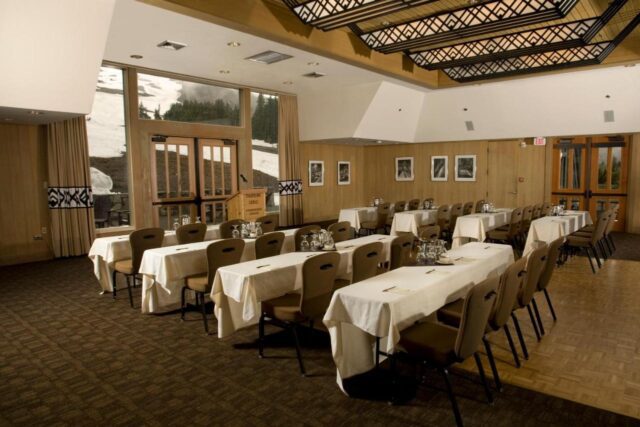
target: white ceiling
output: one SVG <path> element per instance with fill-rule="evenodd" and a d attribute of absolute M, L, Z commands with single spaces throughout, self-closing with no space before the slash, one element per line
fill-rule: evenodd
<path fill-rule="evenodd" d="M 264 89 L 277 92 L 298 94 L 308 91 L 317 91 L 349 85 L 393 80 L 379 74 L 261 38 L 132 0 L 117 0 L 104 57 L 109 61 L 225 82 L 230 84 Z M 272 50 L 294 56 L 284 61 L 268 65 L 248 61 L 243 58 L 268 50 Z M 176 52 L 159 48 L 156 44 L 168 40 L 184 43 L 188 46 Z M 326 73 L 325 77 L 314 79 L 301 76 L 312 71 Z M 228 47 L 228 42 L 240 42 L 240 47 Z M 135 60 L 129 57 L 133 54 L 143 55 L 143 59 Z M 228 70 L 230 74 L 222 74 L 220 70 Z"/>

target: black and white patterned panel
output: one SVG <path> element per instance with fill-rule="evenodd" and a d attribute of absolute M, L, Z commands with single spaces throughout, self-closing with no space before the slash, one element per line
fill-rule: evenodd
<path fill-rule="evenodd" d="M 288 196 L 302 194 L 302 180 L 285 180 L 283 181 L 279 181 L 279 196 Z"/>
<path fill-rule="evenodd" d="M 91 187 L 48 187 L 48 204 L 50 209 L 65 209 L 90 208 L 94 206 L 92 191 Z"/>

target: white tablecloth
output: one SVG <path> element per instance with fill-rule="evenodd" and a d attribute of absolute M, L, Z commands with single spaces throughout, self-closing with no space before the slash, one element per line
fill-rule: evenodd
<path fill-rule="evenodd" d="M 139 271 L 143 276 L 142 301 L 141 309 L 142 313 L 154 313 L 173 310 L 180 308 L 180 300 L 181 290 L 184 284 L 184 278 L 188 276 L 206 273 L 208 268 L 206 254 L 206 248 L 213 241 L 206 241 L 190 244 L 152 249 L 145 251 Z M 241 262 L 255 260 L 255 239 L 245 239 L 245 246 Z M 296 230 L 285 230 L 285 240 L 281 253 L 291 252 L 294 248 L 293 237 Z"/>
<path fill-rule="evenodd" d="M 486 236 L 486 232 L 497 228 L 510 222 L 512 209 L 498 209 L 493 213 L 476 213 L 458 217 L 452 237 L 452 249 L 462 245 L 471 239 L 481 242 L 485 240 Z"/>
<path fill-rule="evenodd" d="M 361 227 L 361 222 L 371 221 L 375 221 L 377 218 L 377 207 L 359 207 L 355 208 L 341 209 L 339 215 L 338 221 L 348 221 L 357 232 Z"/>
<path fill-rule="evenodd" d="M 218 320 L 218 337 L 223 338 L 242 328 L 254 325 L 258 322 L 260 314 L 260 305 L 261 301 L 278 297 L 302 288 L 302 266 L 307 259 L 320 253 L 300 252 L 295 252 L 273 257 L 257 260 L 220 268 L 216 274 L 210 296 L 216 302 L 215 313 Z M 337 251 L 340 255 L 340 262 L 337 274 L 338 278 L 351 280 L 352 275 L 353 251 L 358 247 L 371 242 L 381 241 L 383 245 L 382 261 L 389 261 L 392 237 L 381 235 L 372 235 L 335 244 Z"/>
<path fill-rule="evenodd" d="M 568 211 L 565 215 L 559 216 L 549 216 L 540 218 L 532 221 L 526 242 L 523 254 L 527 256 L 534 248 L 535 241 L 542 241 L 549 243 L 557 239 L 568 235 L 587 225 L 592 224 L 592 220 L 588 211 Z"/>
<path fill-rule="evenodd" d="M 120 236 L 103 237 L 95 239 L 90 249 L 88 256 L 93 261 L 94 267 L 94 273 L 100 283 L 101 287 L 104 292 L 112 292 L 113 288 L 112 280 L 113 264 L 117 261 L 130 258 L 131 253 L 128 235 Z M 209 241 L 220 238 L 219 228 L 219 224 L 214 225 L 208 225 L 205 237 L 205 241 Z M 171 246 L 177 244 L 177 239 L 174 231 L 166 231 L 163 242 L 163 246 Z"/>
<path fill-rule="evenodd" d="M 331 336 L 332 354 L 338 370 L 338 382 L 342 387 L 342 379 L 366 372 L 375 366 L 375 337 L 383 338 L 380 348 L 393 352 L 400 338 L 400 331 L 436 311 L 444 305 L 465 295 L 469 287 L 492 275 L 501 275 L 513 261 L 513 252 L 511 246 L 473 242 L 450 251 L 449 256 L 453 258 L 463 257 L 451 266 L 419 267 L 403 267 L 338 290 L 334 294 L 324 320 Z"/>
<path fill-rule="evenodd" d="M 437 223 L 437 210 L 415 210 L 411 211 L 399 212 L 394 214 L 390 235 L 396 236 L 398 232 L 411 232 L 417 237 L 419 237 L 419 228 L 425 225 Z"/>

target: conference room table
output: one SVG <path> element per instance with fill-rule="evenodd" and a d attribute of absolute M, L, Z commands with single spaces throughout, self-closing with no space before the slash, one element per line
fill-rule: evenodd
<path fill-rule="evenodd" d="M 210 297 L 215 303 L 214 311 L 218 322 L 218 338 L 225 338 L 240 329 L 257 324 L 261 313 L 260 302 L 298 291 L 302 288 L 302 268 L 305 261 L 324 252 L 319 252 L 294 252 L 219 268 L 215 276 Z M 383 246 L 381 257 L 382 262 L 389 262 L 393 237 L 384 235 L 372 235 L 336 243 L 336 251 L 340 256 L 337 278 L 351 280 L 353 271 L 353 253 L 358 247 L 373 242 L 381 242 Z"/>
<path fill-rule="evenodd" d="M 372 206 L 368 207 L 360 207 L 340 209 L 338 221 L 340 222 L 345 221 L 349 222 L 356 232 L 361 228 L 361 224 L 364 222 L 377 220 L 377 207 Z M 389 211 L 389 215 L 393 215 L 394 209 L 394 204 L 390 204 Z"/>
<path fill-rule="evenodd" d="M 112 275 L 113 271 L 113 265 L 118 261 L 131 258 L 131 248 L 129 242 L 129 235 L 115 236 L 96 238 L 92 244 L 88 256 L 92 261 L 94 265 L 94 273 L 100 284 L 103 293 L 113 291 Z M 210 241 L 220 238 L 219 224 L 208 225 L 205 237 L 205 241 Z M 172 246 L 178 244 L 175 231 L 166 231 L 163 240 L 163 246 Z"/>
<path fill-rule="evenodd" d="M 209 270 L 206 251 L 208 245 L 218 240 L 214 240 L 173 246 L 149 249 L 144 252 L 139 271 L 142 276 L 142 300 L 141 309 L 142 313 L 157 313 L 169 311 L 180 308 L 181 291 L 186 277 L 205 273 Z M 244 239 L 245 243 L 241 261 L 255 260 L 255 239 Z M 286 235 L 281 253 L 293 252 L 295 248 L 294 237 L 295 229 L 281 231 Z"/>
<path fill-rule="evenodd" d="M 396 352 L 401 330 L 434 313 L 446 304 L 464 296 L 471 287 L 491 276 L 502 274 L 514 260 L 512 247 L 506 245 L 472 242 L 448 252 L 448 256 L 455 260 L 454 265 L 421 266 L 403 267 L 339 289 L 334 293 L 323 321 L 330 334 L 333 359 L 336 365 L 338 385 L 348 394 L 348 390 L 343 387 L 343 380 L 371 370 L 375 365 L 375 339 L 380 338 L 381 351 Z"/>
<path fill-rule="evenodd" d="M 417 210 L 398 212 L 394 214 L 390 234 L 394 236 L 401 232 L 411 232 L 414 236 L 419 237 L 419 233 L 420 227 L 427 225 L 434 224 L 437 222 L 437 209 L 421 210 Z"/>
<path fill-rule="evenodd" d="M 524 249 L 523 256 L 528 254 L 535 249 L 535 242 L 541 241 L 549 243 L 559 238 L 567 236 L 585 226 L 593 223 L 589 211 L 565 211 L 563 215 L 542 217 L 532 221 L 530 227 Z"/>
<path fill-rule="evenodd" d="M 452 235 L 452 248 L 458 247 L 471 240 L 482 242 L 486 239 L 486 232 L 502 226 L 510 222 L 512 209 L 508 208 L 500 208 L 490 213 L 474 213 L 467 215 L 461 216 L 457 218 L 456 225 Z"/>

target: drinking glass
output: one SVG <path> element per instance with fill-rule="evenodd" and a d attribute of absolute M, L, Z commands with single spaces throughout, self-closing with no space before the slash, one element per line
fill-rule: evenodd
<path fill-rule="evenodd" d="M 301 243 L 300 245 L 301 251 L 306 252 L 310 251 L 310 245 L 307 239 L 308 239 L 309 235 L 307 234 L 306 234 L 302 236 Z"/>
<path fill-rule="evenodd" d="M 176 219 L 173 223 L 173 230 L 176 231 L 180 226 L 180 222 Z"/>
<path fill-rule="evenodd" d="M 256 236 L 261 236 L 263 233 L 263 231 L 261 227 L 261 222 L 256 222 L 255 228 Z"/>

